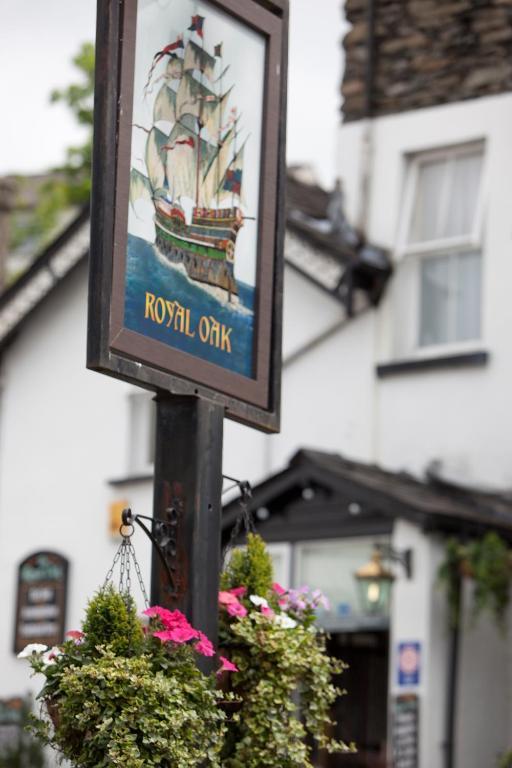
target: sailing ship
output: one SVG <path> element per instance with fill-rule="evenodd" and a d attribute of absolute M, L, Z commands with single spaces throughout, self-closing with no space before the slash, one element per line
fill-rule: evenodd
<path fill-rule="evenodd" d="M 133 204 L 136 199 L 145 196 L 152 200 L 154 207 L 155 247 L 170 263 L 183 265 L 189 278 L 195 281 L 222 289 L 230 302 L 239 293 L 234 271 L 237 236 L 244 223 L 242 208 L 242 187 L 245 141 L 240 141 L 239 115 L 236 107 L 228 107 L 233 87 L 223 90 L 223 83 L 229 68 L 223 65 L 222 43 L 215 46 L 213 52 L 206 51 L 204 43 L 204 17 L 193 15 L 188 42 L 181 35 L 154 56 L 145 89 L 146 98 L 153 93 L 160 81 L 153 103 L 152 127 L 135 126 L 147 132 L 144 163 L 147 175 L 131 168 L 130 198 Z M 166 64 L 163 73 L 155 78 L 161 62 Z M 200 45 L 193 41 L 194 33 L 202 41 Z"/>

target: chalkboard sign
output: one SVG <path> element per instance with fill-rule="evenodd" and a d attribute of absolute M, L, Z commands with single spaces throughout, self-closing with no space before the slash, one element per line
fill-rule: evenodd
<path fill-rule="evenodd" d="M 61 643 L 64 639 L 67 590 L 68 561 L 55 552 L 38 552 L 25 559 L 19 566 L 18 579 L 16 621 L 15 629 L 14 652 L 19 653 L 28 643 L 41 643 L 50 647 Z"/>
<path fill-rule="evenodd" d="M 0 699 L 0 753 L 7 749 L 14 747 L 18 742 L 22 725 L 24 702 L 21 697 L 6 699 Z"/>
<path fill-rule="evenodd" d="M 392 735 L 393 757 L 393 768 L 418 768 L 418 748 L 419 700 L 415 694 L 397 696 L 393 701 L 393 731 Z"/>

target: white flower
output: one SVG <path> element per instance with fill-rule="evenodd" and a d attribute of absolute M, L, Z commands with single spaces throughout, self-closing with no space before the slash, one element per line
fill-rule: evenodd
<path fill-rule="evenodd" d="M 46 665 L 54 664 L 57 656 L 61 655 L 61 651 L 58 647 L 54 647 L 44 652 L 42 658 L 42 662 Z"/>
<path fill-rule="evenodd" d="M 277 625 L 283 628 L 288 629 L 292 629 L 297 626 L 297 622 L 285 613 L 281 613 L 276 615 L 274 621 Z"/>
<path fill-rule="evenodd" d="M 30 643 L 18 654 L 18 658 L 27 658 L 35 654 L 40 654 L 48 650 L 48 646 L 38 643 Z"/>
<path fill-rule="evenodd" d="M 248 597 L 250 600 L 255 606 L 268 608 L 268 602 L 266 599 L 256 595 L 252 595 Z"/>

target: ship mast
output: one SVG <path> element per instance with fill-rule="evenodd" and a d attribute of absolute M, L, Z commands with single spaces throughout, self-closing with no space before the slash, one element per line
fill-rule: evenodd
<path fill-rule="evenodd" d="M 196 198 L 195 202 L 196 210 L 199 206 L 200 175 L 201 163 L 201 133 L 203 125 L 202 119 L 203 109 L 203 101 L 202 94 L 198 97 L 200 98 L 199 113 L 197 118 L 198 128 L 197 157 L 196 180 Z M 201 60 L 200 71 L 200 83 L 203 87 L 204 63 L 204 56 Z M 204 31 L 201 32 L 202 50 L 204 55 Z"/>

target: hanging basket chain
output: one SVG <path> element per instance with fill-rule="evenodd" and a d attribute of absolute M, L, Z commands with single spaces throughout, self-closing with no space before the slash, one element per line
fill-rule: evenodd
<path fill-rule="evenodd" d="M 119 578 L 118 587 L 120 594 L 127 599 L 131 594 L 132 589 L 131 572 L 132 561 L 146 609 L 149 605 L 149 599 L 135 551 L 134 547 L 131 541 L 134 531 L 133 525 L 122 525 L 119 528 L 122 540 L 115 555 L 111 566 L 105 578 L 103 586 L 104 588 L 110 583 L 112 585 L 115 568 L 119 563 Z M 127 533 L 126 529 L 131 529 Z"/>

